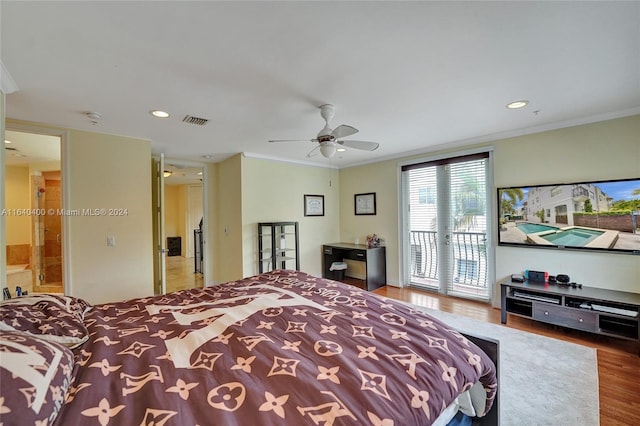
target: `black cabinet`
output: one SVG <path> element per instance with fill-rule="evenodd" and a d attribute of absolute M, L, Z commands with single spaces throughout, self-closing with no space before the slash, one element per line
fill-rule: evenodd
<path fill-rule="evenodd" d="M 167 244 L 168 256 L 180 256 L 181 254 L 181 237 L 167 237 Z"/>
<path fill-rule="evenodd" d="M 298 222 L 263 222 L 258 224 L 258 237 L 259 273 L 267 272 L 278 269 L 291 269 L 300 270 L 299 253 L 299 245 Z"/>
<path fill-rule="evenodd" d="M 342 262 L 345 260 L 352 260 L 364 262 L 366 274 L 364 280 L 345 280 L 347 283 L 355 285 L 369 291 L 386 285 L 386 247 L 369 247 L 365 245 L 346 243 L 333 243 L 323 245 L 323 277 L 339 281 L 343 279 L 342 275 L 343 271 L 331 270 L 331 266 L 333 262 Z"/>
<path fill-rule="evenodd" d="M 588 287 L 577 288 L 555 284 L 532 282 L 527 281 L 523 283 L 506 282 L 501 284 L 501 322 L 506 323 L 508 313 L 559 326 L 614 337 L 632 340 L 638 342 L 638 352 L 640 356 L 640 294 Z"/>

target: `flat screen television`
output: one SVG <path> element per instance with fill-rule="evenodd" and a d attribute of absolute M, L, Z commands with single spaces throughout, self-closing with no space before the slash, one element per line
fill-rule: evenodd
<path fill-rule="evenodd" d="M 589 181 L 570 183 L 497 188 L 498 210 L 498 244 L 504 246 L 595 251 L 640 255 L 640 178 L 602 181 Z"/>

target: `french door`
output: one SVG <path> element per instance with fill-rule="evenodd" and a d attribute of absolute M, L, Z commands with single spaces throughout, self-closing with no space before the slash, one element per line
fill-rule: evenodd
<path fill-rule="evenodd" d="M 427 288 L 445 294 L 453 294 L 458 296 L 486 300 L 490 299 L 493 279 L 493 250 L 489 250 L 491 239 L 490 200 L 491 152 L 480 152 L 455 157 L 431 159 L 402 166 L 403 244 L 404 281 L 412 286 Z"/>

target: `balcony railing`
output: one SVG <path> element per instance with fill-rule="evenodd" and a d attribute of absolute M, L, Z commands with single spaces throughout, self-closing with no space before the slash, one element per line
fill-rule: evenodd
<path fill-rule="evenodd" d="M 487 291 L 486 233 L 453 232 L 451 236 L 451 242 L 454 266 L 453 283 L 454 288 L 461 290 L 482 289 Z M 433 231 L 410 231 L 411 257 L 411 269 L 412 281 L 438 280 L 438 256 L 437 233 Z"/>

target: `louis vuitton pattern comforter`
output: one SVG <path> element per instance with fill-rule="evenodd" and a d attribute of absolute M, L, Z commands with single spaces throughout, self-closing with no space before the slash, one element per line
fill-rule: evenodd
<path fill-rule="evenodd" d="M 496 391 L 495 366 L 482 351 L 457 332 L 436 319 L 408 306 L 347 285 L 295 271 L 276 271 L 203 289 L 186 290 L 165 295 L 94 306 L 84 317 L 90 339 L 75 350 L 75 375 L 67 399 L 55 421 L 55 425 L 243 425 L 429 425 L 459 394 L 481 381 L 486 393 L 486 402 L 480 413 L 490 408 Z"/>

